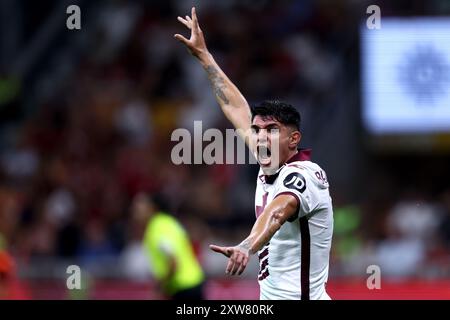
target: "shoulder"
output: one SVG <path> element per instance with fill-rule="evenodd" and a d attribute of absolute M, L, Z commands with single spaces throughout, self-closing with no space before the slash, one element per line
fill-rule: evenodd
<path fill-rule="evenodd" d="M 296 161 L 285 165 L 280 172 L 279 179 L 278 183 L 284 185 L 284 187 L 288 187 L 294 185 L 302 185 L 302 191 L 308 185 L 323 185 L 320 187 L 328 187 L 328 182 L 324 170 L 317 164 L 313 162 L 309 161 Z"/>
<path fill-rule="evenodd" d="M 295 162 L 286 165 L 281 169 L 277 180 L 276 185 L 280 188 L 284 190 L 288 189 L 302 193 L 306 188 L 306 184 L 307 178 L 305 178 L 307 175 L 305 170 L 307 170 L 303 165 L 302 167 L 301 162 Z"/>
<path fill-rule="evenodd" d="M 152 219 L 149 223 L 151 226 L 150 228 L 154 230 L 158 230 L 160 234 L 165 232 L 169 232 L 175 230 L 177 230 L 181 228 L 181 226 L 177 220 L 172 216 L 168 214 L 163 212 L 158 212 Z"/>
<path fill-rule="evenodd" d="M 297 161 L 285 165 L 280 171 L 279 177 L 284 178 L 290 175 L 297 173 L 304 176 L 304 175 L 308 175 L 312 173 L 320 167 L 316 164 L 312 162 L 308 161 Z"/>
<path fill-rule="evenodd" d="M 321 168 L 318 164 L 311 161 L 297 161 L 286 164 L 286 166 L 282 169 L 287 170 L 296 170 L 307 171 L 311 172 L 312 171 L 321 170 Z"/>

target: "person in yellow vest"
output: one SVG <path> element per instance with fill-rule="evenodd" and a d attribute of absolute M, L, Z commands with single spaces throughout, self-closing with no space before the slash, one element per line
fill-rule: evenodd
<path fill-rule="evenodd" d="M 146 226 L 143 233 L 143 243 L 144 249 L 150 261 L 152 274 L 157 281 L 164 294 L 169 298 L 176 300 L 204 300 L 203 288 L 205 277 L 201 266 L 195 254 L 187 233 L 180 223 L 172 216 L 162 210 L 163 206 L 157 197 L 152 197 L 140 192 L 132 199 L 132 212 L 133 220 L 140 225 Z"/>

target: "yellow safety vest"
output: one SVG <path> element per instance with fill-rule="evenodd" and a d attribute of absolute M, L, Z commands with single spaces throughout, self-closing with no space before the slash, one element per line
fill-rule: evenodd
<path fill-rule="evenodd" d="M 170 255 L 174 257 L 176 262 L 176 270 L 174 275 L 168 282 L 165 288 L 169 294 L 173 294 L 181 290 L 191 288 L 200 284 L 204 279 L 204 274 L 200 265 L 197 260 L 190 241 L 186 232 L 176 219 L 168 214 L 159 212 L 149 219 L 144 236 L 144 247 L 148 255 L 152 268 L 152 272 L 156 279 L 160 280 L 164 279 L 169 271 L 169 265 L 170 261 L 166 251 L 170 251 Z"/>

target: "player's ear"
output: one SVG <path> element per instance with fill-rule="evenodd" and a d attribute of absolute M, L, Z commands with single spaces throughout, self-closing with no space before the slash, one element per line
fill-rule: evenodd
<path fill-rule="evenodd" d="M 302 136 L 300 132 L 296 130 L 291 133 L 289 140 L 289 147 L 296 148 L 297 146 L 300 142 Z"/>

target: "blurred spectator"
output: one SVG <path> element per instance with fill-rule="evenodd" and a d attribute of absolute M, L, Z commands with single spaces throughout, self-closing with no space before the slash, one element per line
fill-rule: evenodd
<path fill-rule="evenodd" d="M 24 283 L 17 278 L 15 268 L 16 270 L 15 264 L 12 257 L 5 251 L 0 249 L 0 300 L 23 300 L 31 298 L 28 289 Z"/>
<path fill-rule="evenodd" d="M 97 263 L 102 260 L 109 259 L 119 254 L 117 249 L 113 245 L 109 238 L 103 221 L 95 219 L 91 219 L 87 224 L 80 246 L 78 254 L 81 264 L 87 268 L 88 270 Z"/>

